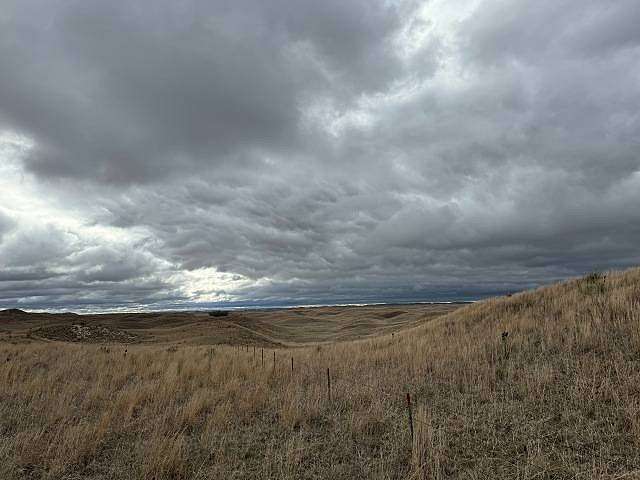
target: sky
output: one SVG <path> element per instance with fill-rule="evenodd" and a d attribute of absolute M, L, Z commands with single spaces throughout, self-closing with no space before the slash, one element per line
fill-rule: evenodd
<path fill-rule="evenodd" d="M 45 310 L 97 311 L 472 299 L 524 289 L 597 270 L 620 269 L 640 264 L 640 4 L 637 0 L 387 0 L 153 0 L 3 0 L 0 12 L 0 307 Z"/>

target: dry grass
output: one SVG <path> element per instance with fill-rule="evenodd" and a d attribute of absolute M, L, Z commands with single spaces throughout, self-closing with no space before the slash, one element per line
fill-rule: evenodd
<path fill-rule="evenodd" d="M 265 353 L 265 367 L 248 352 L 229 347 L 135 345 L 110 347 L 60 343 L 0 344 L 0 478 L 99 479 L 164 478 L 383 479 L 412 478 L 615 479 L 640 477 L 640 268 L 626 272 L 586 278 L 504 298 L 487 300 L 395 334 L 358 341 L 277 350 L 275 368 L 271 349 Z M 408 390 L 415 400 L 416 437 L 410 442 L 404 398 Z M 327 401 L 326 368 L 331 368 L 333 401 Z"/>
<path fill-rule="evenodd" d="M 86 343 L 119 342 L 150 344 L 195 345 L 254 345 L 266 347 L 289 347 L 367 338 L 421 324 L 428 320 L 457 309 L 461 305 L 423 305 L 415 304 L 396 306 L 329 307 L 270 310 L 235 311 L 221 317 L 209 315 L 205 312 L 166 312 L 98 315 L 54 314 L 36 314 L 17 311 L 0 311 L 0 341 L 24 342 L 26 336 L 35 340 L 60 340 L 73 341 L 80 340 Z"/>

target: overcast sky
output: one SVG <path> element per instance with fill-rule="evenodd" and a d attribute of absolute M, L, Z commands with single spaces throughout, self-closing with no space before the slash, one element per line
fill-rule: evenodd
<path fill-rule="evenodd" d="M 4 0 L 0 9 L 0 307 L 91 310 L 205 307 L 216 302 L 239 304 L 331 303 L 472 298 L 521 289 L 595 270 L 622 268 L 640 263 L 640 8 L 638 0 L 464 0 L 457 1 L 283 0 L 176 1 Z"/>

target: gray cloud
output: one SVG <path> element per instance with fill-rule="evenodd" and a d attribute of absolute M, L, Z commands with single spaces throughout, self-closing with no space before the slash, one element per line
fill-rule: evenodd
<path fill-rule="evenodd" d="M 18 128 L 36 139 L 38 146 L 26 160 L 26 167 L 43 176 L 62 176 L 121 183 L 150 181 L 184 168 L 251 167 L 264 154 L 290 155 L 303 148 L 304 136 L 299 127 L 301 106 L 319 96 L 330 95 L 343 103 L 359 92 L 383 89 L 400 66 L 387 44 L 388 37 L 400 23 L 392 7 L 369 6 L 367 2 L 278 2 L 267 5 L 262 2 L 193 2 L 159 2 L 145 7 L 124 2 L 19 2 L 6 8 L 0 43 L 4 75 L 0 79 L 0 103 L 5 124 Z"/>
<path fill-rule="evenodd" d="M 620 268 L 640 262 L 640 193 L 640 36 L 635 26 L 640 18 L 637 2 L 486 0 L 461 21 L 441 30 L 442 18 L 420 18 L 420 2 L 244 2 L 129 3 L 123 2 L 19 2 L 8 4 L 0 20 L 0 126 L 31 139 L 34 145 L 18 156 L 23 174 L 33 176 L 41 194 L 81 219 L 77 226 L 10 224 L 0 216 L 0 300 L 54 308 L 75 305 L 91 307 L 202 305 L 217 296 L 231 302 L 287 303 L 465 298 L 519 289 L 597 269 Z"/>
<path fill-rule="evenodd" d="M 95 244 L 49 224 L 40 227 L 21 228 L 6 236 L 0 246 L 0 303 L 5 304 L 23 303 L 37 307 L 60 307 L 104 304 L 109 307 L 121 304 L 134 305 L 169 299 L 178 302 L 184 297 L 162 278 L 171 273 L 148 253 L 140 252 L 126 245 L 108 246 Z"/>
<path fill-rule="evenodd" d="M 8 216 L 1 211 L 0 212 L 0 242 L 2 239 L 2 237 L 12 229 L 14 228 L 15 224 L 15 222 Z"/>

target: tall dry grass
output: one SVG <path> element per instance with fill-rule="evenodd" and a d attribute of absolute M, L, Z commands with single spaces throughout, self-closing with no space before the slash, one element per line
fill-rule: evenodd
<path fill-rule="evenodd" d="M 275 369 L 270 350 L 262 368 L 259 355 L 229 347 L 191 347 L 176 349 L 146 346 L 110 347 L 49 343 L 0 346 L 0 479 L 34 478 L 159 479 L 169 478 L 376 479 L 511 478 L 515 479 L 632 478 L 640 471 L 640 268 L 622 273 L 594 276 L 504 298 L 483 301 L 408 331 L 370 340 L 278 351 Z M 410 441 L 404 397 L 407 391 L 414 397 L 415 437 Z M 326 396 L 326 367 L 332 370 L 332 402 Z"/>

